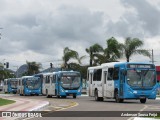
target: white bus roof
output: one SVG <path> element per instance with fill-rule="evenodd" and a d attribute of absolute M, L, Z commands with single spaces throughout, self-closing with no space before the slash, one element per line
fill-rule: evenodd
<path fill-rule="evenodd" d="M 92 67 L 88 67 L 88 70 L 97 69 L 99 69 L 103 67 L 101 66 L 94 66 Z"/>
<path fill-rule="evenodd" d="M 114 67 L 115 64 L 127 63 L 125 62 L 112 62 L 108 63 L 105 63 L 101 64 L 101 66 L 106 67 Z"/>
<path fill-rule="evenodd" d="M 20 78 L 29 78 L 34 76 L 23 76 Z"/>

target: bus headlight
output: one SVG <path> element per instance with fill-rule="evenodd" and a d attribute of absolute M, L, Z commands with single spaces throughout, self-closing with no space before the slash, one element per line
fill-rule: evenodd
<path fill-rule="evenodd" d="M 81 88 L 77 90 L 79 91 L 77 92 L 81 92 Z"/>
<path fill-rule="evenodd" d="M 137 91 L 133 91 L 134 94 L 137 94 Z"/>
<path fill-rule="evenodd" d="M 65 90 L 65 92 L 68 92 L 68 90 Z"/>
<path fill-rule="evenodd" d="M 62 88 L 61 91 L 61 92 L 65 92 Z"/>

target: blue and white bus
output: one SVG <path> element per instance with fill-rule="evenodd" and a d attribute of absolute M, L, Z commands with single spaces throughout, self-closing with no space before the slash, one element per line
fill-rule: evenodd
<path fill-rule="evenodd" d="M 21 95 L 37 95 L 41 94 L 41 88 L 42 90 L 41 86 L 41 82 L 39 77 L 29 76 L 22 76 L 24 77 L 20 78 L 18 85 L 18 93 Z"/>
<path fill-rule="evenodd" d="M 157 86 L 156 73 L 155 65 L 154 64 L 146 63 L 137 63 L 131 62 L 133 63 L 127 62 L 113 62 L 109 63 L 105 63 L 99 66 L 91 67 L 88 68 L 89 91 L 89 96 L 94 96 L 96 101 L 103 101 L 104 98 L 112 98 L 116 100 L 116 102 L 123 102 L 124 99 L 139 99 L 141 103 L 145 103 L 147 98 L 148 99 L 156 99 Z"/>
<path fill-rule="evenodd" d="M 59 72 L 45 73 L 41 73 L 34 76 L 38 76 L 41 77 L 42 81 L 43 81 L 42 86 L 42 94 L 46 95 L 48 97 L 57 96 L 59 99 L 59 97 L 66 98 L 68 96 L 73 96 L 73 98 L 75 98 L 79 95 L 81 95 L 82 85 L 81 75 L 80 72 L 74 71 L 57 71 Z"/>
<path fill-rule="evenodd" d="M 16 78 L 7 78 L 9 79 L 5 79 L 4 82 L 4 86 L 3 87 L 4 93 L 12 93 L 16 94 L 17 93 L 17 89 L 18 79 Z"/>

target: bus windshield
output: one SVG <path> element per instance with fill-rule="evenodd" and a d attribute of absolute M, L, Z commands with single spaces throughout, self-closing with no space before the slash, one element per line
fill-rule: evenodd
<path fill-rule="evenodd" d="M 127 82 L 130 86 L 135 87 L 153 87 L 156 83 L 156 78 L 155 71 L 153 70 L 143 70 L 137 69 L 133 69 L 131 70 L 127 70 Z"/>
<path fill-rule="evenodd" d="M 26 83 L 26 87 L 30 89 L 39 89 L 41 87 L 41 83 L 40 78 L 36 77 L 32 78 L 27 78 Z"/>
<path fill-rule="evenodd" d="M 17 88 L 18 80 L 14 79 L 10 80 L 10 82 L 11 88 L 16 89 Z"/>
<path fill-rule="evenodd" d="M 81 83 L 81 79 L 80 74 L 73 74 L 75 75 L 70 74 L 66 74 L 62 76 L 61 80 L 61 84 L 64 89 L 78 89 L 80 87 Z"/>

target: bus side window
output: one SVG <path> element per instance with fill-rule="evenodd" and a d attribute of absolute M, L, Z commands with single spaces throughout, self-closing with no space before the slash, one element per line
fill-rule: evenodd
<path fill-rule="evenodd" d="M 25 85 L 24 80 L 23 78 L 22 81 L 22 85 Z"/>
<path fill-rule="evenodd" d="M 92 83 L 92 75 L 94 74 L 90 73 L 90 80 L 89 78 L 91 85 Z"/>
<path fill-rule="evenodd" d="M 52 83 L 50 81 L 50 76 L 48 76 L 48 83 Z"/>
<path fill-rule="evenodd" d="M 56 75 L 53 75 L 52 83 L 56 83 Z"/>
<path fill-rule="evenodd" d="M 113 80 L 118 80 L 119 78 L 119 67 L 115 67 L 113 71 Z"/>
<path fill-rule="evenodd" d="M 108 78 L 106 79 L 110 80 L 113 80 L 113 68 L 108 68 Z"/>
<path fill-rule="evenodd" d="M 97 69 L 99 70 L 95 70 L 93 77 L 93 81 L 101 81 L 101 79 L 102 69 Z"/>
<path fill-rule="evenodd" d="M 98 69 L 97 72 L 97 81 L 101 81 L 102 69 Z"/>
<path fill-rule="evenodd" d="M 97 81 L 97 70 L 94 70 L 93 75 L 93 81 Z"/>
<path fill-rule="evenodd" d="M 107 71 L 104 71 L 104 84 L 106 84 L 107 78 Z"/>
<path fill-rule="evenodd" d="M 47 83 L 47 75 L 45 78 L 45 83 Z"/>
<path fill-rule="evenodd" d="M 46 76 L 45 83 L 49 83 L 49 76 Z"/>

